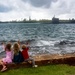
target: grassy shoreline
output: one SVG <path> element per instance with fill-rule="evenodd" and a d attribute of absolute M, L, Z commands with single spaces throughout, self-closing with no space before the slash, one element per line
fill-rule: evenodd
<path fill-rule="evenodd" d="M 33 67 L 27 68 L 22 68 L 22 67 L 17 69 L 13 69 L 7 70 L 8 71 L 1 73 L 0 71 L 0 75 L 75 75 L 75 66 L 71 66 L 63 64 L 60 64 L 56 65 L 52 65 L 40 66 L 36 68 L 31 68 Z"/>

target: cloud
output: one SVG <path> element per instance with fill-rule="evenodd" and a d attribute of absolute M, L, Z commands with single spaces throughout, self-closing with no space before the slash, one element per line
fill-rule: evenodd
<path fill-rule="evenodd" d="M 2 5 L 0 5 L 0 12 L 7 12 L 12 10 L 12 8 Z"/>
<path fill-rule="evenodd" d="M 23 1 L 31 3 L 31 5 L 35 6 L 36 7 L 42 7 L 43 6 L 47 8 L 50 7 L 50 6 L 52 2 L 56 2 L 58 0 L 23 0 Z"/>
<path fill-rule="evenodd" d="M 51 14 L 55 14 L 57 16 L 62 19 L 62 18 L 65 19 L 74 18 L 75 16 L 74 14 L 75 12 L 74 8 L 75 10 L 75 3 L 74 5 L 75 1 L 75 0 L 67 0 L 69 1 L 63 0 L 59 0 L 55 3 L 52 3 L 52 5 L 49 10 L 50 12 L 51 10 Z"/>
<path fill-rule="evenodd" d="M 61 19 L 65 19 L 74 18 L 75 16 L 75 9 L 74 11 L 75 7 L 75 0 L 67 0 L 69 1 L 65 0 L 0 0 L 0 19 L 1 21 L 12 20 L 17 20 L 15 19 L 20 20 L 26 18 L 26 19 L 30 18 L 28 17 L 31 16 L 31 19 L 38 19 L 36 20 L 43 19 L 52 19 L 52 18 L 54 15 L 59 18 Z"/>
<path fill-rule="evenodd" d="M 0 12 L 4 12 L 2 13 L 7 12 L 8 12 L 12 10 L 12 8 L 8 1 L 8 0 L 3 1 L 5 0 L 0 0 Z"/>

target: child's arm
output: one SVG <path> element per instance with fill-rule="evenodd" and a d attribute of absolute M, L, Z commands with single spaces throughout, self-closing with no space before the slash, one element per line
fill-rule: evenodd
<path fill-rule="evenodd" d="M 30 46 L 29 48 L 29 43 L 27 41 L 26 46 L 27 50 L 29 50 Z"/>

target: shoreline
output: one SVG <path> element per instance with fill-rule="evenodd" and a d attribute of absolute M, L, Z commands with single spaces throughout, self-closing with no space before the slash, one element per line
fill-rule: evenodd
<path fill-rule="evenodd" d="M 39 66 L 37 67 L 45 65 L 58 64 L 62 64 L 75 65 L 75 53 L 69 53 L 67 54 L 62 54 L 64 55 L 56 54 L 40 54 L 33 56 L 34 60 L 35 60 L 35 64 Z M 17 64 L 13 63 L 7 64 L 7 66 L 9 69 L 13 69 L 23 67 L 32 67 L 31 64 L 30 64 L 26 62 L 22 62 L 24 63 Z M 0 66 L 0 70 L 2 67 L 3 66 Z"/>
<path fill-rule="evenodd" d="M 30 57 L 33 57 L 36 60 L 36 59 L 42 58 L 42 57 L 46 57 L 47 60 L 49 58 L 52 59 L 52 58 L 55 59 L 55 58 L 58 59 L 58 58 L 64 58 L 64 57 L 75 57 L 75 52 L 72 53 L 58 54 L 57 52 L 56 54 L 50 54 L 50 53 L 42 53 L 40 54 L 39 52 L 38 54 L 35 55 L 30 55 Z M 0 53 L 0 58 L 5 57 L 5 51 L 4 51 Z M 49 57 L 47 58 L 47 57 Z M 47 57 L 46 56 L 47 56 Z"/>
<path fill-rule="evenodd" d="M 35 61 L 45 60 L 58 59 L 66 58 L 75 57 L 75 52 L 73 53 L 61 54 L 39 54 L 32 57 L 36 60 Z"/>

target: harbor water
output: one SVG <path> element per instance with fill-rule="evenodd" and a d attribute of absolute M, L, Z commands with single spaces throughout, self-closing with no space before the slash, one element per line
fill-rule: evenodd
<path fill-rule="evenodd" d="M 4 42 L 5 43 L 9 42 L 10 41 L 12 43 L 18 41 L 19 39 L 21 43 L 25 43 L 28 42 L 30 47 L 29 51 L 30 55 L 43 54 L 60 54 L 71 53 L 75 52 L 75 24 L 49 24 L 33 23 L 0 23 L 0 43 Z M 0 49 L 0 54 L 4 53 L 2 52 L 4 51 Z"/>

